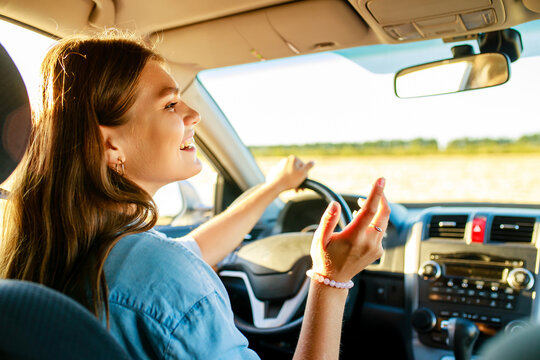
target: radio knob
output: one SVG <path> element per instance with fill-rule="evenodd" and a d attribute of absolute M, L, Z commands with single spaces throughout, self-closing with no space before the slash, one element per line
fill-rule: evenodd
<path fill-rule="evenodd" d="M 419 271 L 419 275 L 423 276 L 425 280 L 434 280 L 440 277 L 441 275 L 441 268 L 439 264 L 433 261 L 426 261 L 422 266 Z"/>
<path fill-rule="evenodd" d="M 531 325 L 529 323 L 522 320 L 514 320 L 510 322 L 505 326 L 505 333 L 510 334 L 527 328 Z"/>
<path fill-rule="evenodd" d="M 508 284 L 515 290 L 521 290 L 523 289 L 528 290 L 532 288 L 534 284 L 534 277 L 532 273 L 528 270 L 523 268 L 515 268 L 509 272 L 507 279 Z"/>
<path fill-rule="evenodd" d="M 434 328 L 437 322 L 437 319 L 434 313 L 430 309 L 426 308 L 420 308 L 416 310 L 412 313 L 411 321 L 412 325 L 417 332 L 422 333 L 428 332 Z"/>

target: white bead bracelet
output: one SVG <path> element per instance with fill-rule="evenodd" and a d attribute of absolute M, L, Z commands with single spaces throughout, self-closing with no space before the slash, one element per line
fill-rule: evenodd
<path fill-rule="evenodd" d="M 338 282 L 334 280 L 332 280 L 310 269 L 306 273 L 307 276 L 312 279 L 322 284 L 332 287 L 340 289 L 348 289 L 353 288 L 354 284 L 352 280 L 350 280 L 347 282 Z"/>

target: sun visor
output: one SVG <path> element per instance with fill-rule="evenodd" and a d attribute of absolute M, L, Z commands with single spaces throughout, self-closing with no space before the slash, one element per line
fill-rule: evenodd
<path fill-rule="evenodd" d="M 349 47 L 365 44 L 368 37 L 368 28 L 359 15 L 345 2 L 333 0 L 322 0 L 320 1 L 303 1 L 264 9 L 161 32 L 151 38 L 156 41 L 157 49 L 165 58 L 177 64 L 188 64 L 205 69 L 252 62 Z"/>

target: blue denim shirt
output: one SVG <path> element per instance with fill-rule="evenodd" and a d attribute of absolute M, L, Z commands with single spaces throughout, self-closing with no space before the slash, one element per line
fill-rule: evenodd
<path fill-rule="evenodd" d="M 152 229 L 145 233 L 127 236 L 119 241 L 112 250 L 105 263 L 105 273 L 109 290 L 110 329 L 113 335 L 134 359 L 256 359 L 260 358 L 248 347 L 248 341 L 235 326 L 229 298 L 221 281 L 209 265 L 202 260 L 198 246 L 192 238 L 172 239 Z"/>

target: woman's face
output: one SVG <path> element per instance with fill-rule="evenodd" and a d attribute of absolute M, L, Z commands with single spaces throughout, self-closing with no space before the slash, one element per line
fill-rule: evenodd
<path fill-rule="evenodd" d="M 129 120 L 126 125 L 120 126 L 118 135 L 119 153 L 120 158 L 124 163 L 124 172 L 125 176 L 139 185 L 152 195 L 161 187 L 172 182 L 189 178 L 201 171 L 202 165 L 196 155 L 196 149 L 193 142 L 194 132 L 194 127 L 200 120 L 200 115 L 180 99 L 176 82 L 159 62 L 151 60 L 144 66 L 136 91 L 136 98 L 133 105 L 127 114 Z M 115 163 L 117 159 L 109 157 L 109 163 Z"/>

